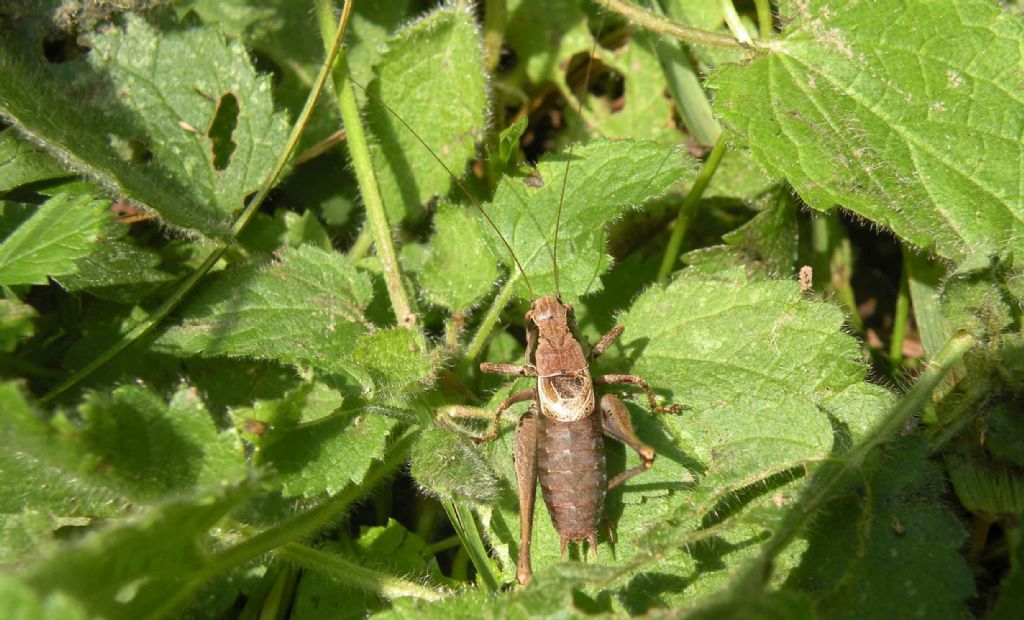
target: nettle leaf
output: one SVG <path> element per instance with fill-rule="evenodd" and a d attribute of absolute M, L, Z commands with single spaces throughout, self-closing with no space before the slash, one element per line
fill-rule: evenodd
<path fill-rule="evenodd" d="M 340 393 L 320 383 L 306 382 L 288 392 L 280 399 L 260 401 L 251 407 L 233 409 L 231 415 L 237 425 L 257 447 L 254 458 L 256 463 L 272 472 L 285 497 L 305 496 L 312 497 L 334 493 L 352 484 L 359 484 L 370 466 L 385 450 L 387 440 L 396 424 L 394 419 L 357 410 L 342 410 L 343 398 Z"/>
<path fill-rule="evenodd" d="M 167 502 L 137 517 L 87 536 L 79 542 L 61 548 L 25 569 L 22 577 L 42 597 L 62 594 L 73 599 L 88 611 L 90 617 L 145 617 L 162 610 L 164 614 L 175 610 L 168 608 L 172 601 L 181 600 L 180 593 L 193 588 L 193 582 L 209 564 L 207 535 L 210 529 L 245 497 L 249 490 L 247 485 L 221 489 Z"/>
<path fill-rule="evenodd" d="M 474 449 L 469 439 L 451 429 L 443 428 L 432 428 L 422 431 L 411 451 L 410 473 L 423 490 L 441 500 L 465 498 L 480 502 L 489 502 L 498 497 L 500 489 L 498 481 L 490 465 L 483 459 L 479 450 Z"/>
<path fill-rule="evenodd" d="M 0 463 L 0 476 L 6 482 L 0 488 L 0 513 L 7 517 L 21 514 L 26 510 L 36 510 L 55 515 L 102 517 L 119 515 L 130 501 L 122 489 L 108 486 L 90 475 L 89 468 L 98 465 L 98 459 L 92 459 L 73 441 L 64 435 L 56 433 L 54 428 L 35 414 L 16 383 L 0 383 Z"/>
<path fill-rule="evenodd" d="M 487 245 L 485 234 L 481 228 L 480 220 L 462 208 L 444 204 L 438 210 L 434 217 L 435 233 L 431 240 L 428 257 L 419 276 L 419 282 L 428 301 L 457 312 L 465 312 L 491 290 L 499 277 L 497 262 Z"/>
<path fill-rule="evenodd" d="M 867 485 L 866 493 L 841 495 L 827 504 L 815 520 L 801 566 L 792 573 L 787 583 L 815 595 L 817 611 L 825 618 L 856 618 L 892 616 L 894 603 L 913 617 L 969 617 L 967 602 L 974 594 L 973 576 L 960 550 L 966 537 L 962 525 L 943 500 L 944 486 L 942 473 L 929 459 L 929 445 L 922 437 L 913 437 L 884 447 L 865 468 L 865 475 L 856 481 Z"/>
<path fill-rule="evenodd" d="M 995 252 L 1020 252 L 1024 247 L 1024 215 L 1022 187 L 1024 152 L 1019 129 L 1024 120 L 1024 107 L 1015 80 L 1024 66 L 1019 42 L 1024 35 L 1024 23 L 995 3 L 979 0 L 939 3 L 893 0 L 877 3 L 829 3 L 817 0 L 797 4 L 783 36 L 762 56 L 745 65 L 725 68 L 716 78 L 715 110 L 746 140 L 759 162 L 775 175 L 785 177 L 811 207 L 827 211 L 837 204 L 892 230 L 906 241 L 954 260 Z"/>
<path fill-rule="evenodd" d="M 193 28 L 171 32 L 158 32 L 141 19 L 129 16 L 125 29 L 111 29 L 92 38 L 91 62 L 113 81 L 118 101 L 127 108 L 134 125 L 143 130 L 155 161 L 172 171 L 176 178 L 186 181 L 194 198 L 212 206 L 226 218 L 242 207 L 246 196 L 257 189 L 271 169 L 286 140 L 288 128 L 285 116 L 274 110 L 269 76 L 258 76 L 244 47 L 239 43 L 226 43 L 221 35 L 211 28 Z"/>
<path fill-rule="evenodd" d="M 68 292 L 82 291 L 101 298 L 124 304 L 137 303 L 161 286 L 175 280 L 174 276 L 157 268 L 163 260 L 157 252 L 122 239 L 109 237 L 99 239 L 94 245 L 93 252 L 77 261 L 75 273 L 54 278 Z"/>
<path fill-rule="evenodd" d="M 558 70 L 573 54 L 590 52 L 593 40 L 587 26 L 586 16 L 577 3 L 552 3 L 541 0 L 511 0 L 508 4 L 509 21 L 505 34 L 504 41 L 516 54 L 519 61 L 513 70 L 523 73 L 530 83 L 550 83 L 560 84 L 564 83 L 564 75 Z"/>
<path fill-rule="evenodd" d="M 367 332 L 369 325 L 362 316 L 373 294 L 370 279 L 339 254 L 323 251 L 308 244 L 295 248 L 286 248 L 270 263 L 255 259 L 213 277 L 208 286 L 183 307 L 181 323 L 167 330 L 155 343 L 156 348 L 178 355 L 249 357 L 276 360 L 286 364 L 309 365 L 335 372 L 343 371 L 359 336 Z"/>
<path fill-rule="evenodd" d="M 114 476 L 124 479 L 134 489 L 133 496 L 156 499 L 171 491 L 182 491 L 198 487 L 207 487 L 237 481 L 246 477 L 248 471 L 241 443 L 233 431 L 219 432 L 195 389 L 181 388 L 168 403 L 143 387 L 125 385 L 108 394 L 96 393 L 89 394 L 79 411 L 85 424 L 81 437 L 91 455 L 101 460 L 103 476 Z"/>
<path fill-rule="evenodd" d="M 58 194 L 40 205 L 30 217 L 24 221 L 0 243 L 0 284 L 6 285 L 25 284 L 47 284 L 47 276 L 59 276 L 74 273 L 77 261 L 92 252 L 104 221 L 110 217 L 105 208 L 110 202 L 78 191 Z"/>
<path fill-rule="evenodd" d="M 607 540 L 598 532 L 600 562 L 616 571 L 609 584 L 601 580 L 594 593 L 613 592 L 633 614 L 651 607 L 693 602 L 723 586 L 733 571 L 758 550 L 754 542 L 772 528 L 797 490 L 805 469 L 850 447 L 886 409 L 893 399 L 884 389 L 863 383 L 866 372 L 856 340 L 843 332 L 844 314 L 835 306 L 802 298 L 794 281 L 748 281 L 742 270 L 710 277 L 687 271 L 666 288 L 645 291 L 619 320 L 625 327 L 618 361 L 602 359 L 594 374 L 629 372 L 642 376 L 666 401 L 690 407 L 676 415 L 651 415 L 643 398 L 629 395 L 631 388 L 607 388 L 625 395 L 639 437 L 659 453 L 653 468 L 610 494 L 605 513 L 616 529 L 618 539 L 611 558 L 603 550 Z M 519 526 L 513 496 L 494 508 L 486 520 L 498 556 L 510 580 L 514 573 Z M 559 540 L 540 502 L 534 522 L 533 562 L 539 581 L 561 572 Z M 496 470 L 515 489 L 511 455 L 513 431 L 509 427 L 491 450 Z M 608 469 L 611 475 L 640 463 L 632 452 L 616 442 L 608 442 Z M 800 556 L 795 549 L 781 563 L 781 571 L 796 564 Z M 687 575 L 685 582 L 662 578 L 666 575 Z"/>
<path fill-rule="evenodd" d="M 15 129 L 10 128 L 0 131 L 0 192 L 6 192 L 20 185 L 67 176 L 68 172 L 52 157 L 38 146 L 22 138 Z"/>
<path fill-rule="evenodd" d="M 600 277 L 610 266 L 611 259 L 606 253 L 606 223 L 628 208 L 640 206 L 647 201 L 665 193 L 687 173 L 690 158 L 680 149 L 661 146 L 651 142 L 629 141 L 596 141 L 574 150 L 562 207 L 559 244 L 559 272 L 561 293 L 566 302 L 601 289 Z M 504 177 L 499 184 L 492 203 L 484 208 L 512 247 L 524 269 L 536 295 L 554 294 L 552 251 L 558 207 L 565 173 L 565 153 L 555 156 L 542 158 L 533 174 L 525 178 Z M 492 248 L 513 271 L 512 277 L 519 277 L 507 249 L 491 234 Z M 526 285 L 521 285 L 517 291 L 524 299 L 529 297 Z"/>
<path fill-rule="evenodd" d="M 426 213 L 421 206 L 433 196 L 447 193 L 453 184 L 447 172 L 394 115 L 401 117 L 457 176 L 461 174 L 468 160 L 476 156 L 476 142 L 481 139 L 486 127 L 487 101 L 485 90 L 485 70 L 474 16 L 465 4 L 454 4 L 436 10 L 400 30 L 389 40 L 387 49 L 376 68 L 376 79 L 370 83 L 366 115 L 367 128 L 375 140 L 371 144 L 371 153 L 390 223 L 396 224 L 403 219 L 418 220 Z M 390 107 L 394 113 L 384 108 L 381 102 Z"/>

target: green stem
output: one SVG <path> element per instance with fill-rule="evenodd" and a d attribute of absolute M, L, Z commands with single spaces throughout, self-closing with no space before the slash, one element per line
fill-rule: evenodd
<path fill-rule="evenodd" d="M 934 354 L 946 338 L 946 321 L 942 314 L 939 301 L 941 282 L 945 274 L 943 267 L 912 251 L 904 250 L 904 268 L 907 273 L 908 287 L 916 325 L 919 333 L 926 358 Z"/>
<path fill-rule="evenodd" d="M 338 108 L 346 131 L 348 148 L 378 255 L 381 261 L 387 290 L 397 321 L 400 326 L 418 331 L 418 319 L 409 301 L 378 184 L 373 168 L 366 135 L 363 128 L 359 110 L 348 74 L 347 58 L 344 54 L 340 54 L 332 75 Z M 315 0 L 316 10 L 321 36 L 326 46 L 333 38 L 335 29 L 333 4 L 331 0 Z M 345 4 L 347 11 L 351 1 Z M 425 339 L 420 332 L 421 339 Z"/>
<path fill-rule="evenodd" d="M 766 40 L 773 36 L 774 32 L 773 17 L 771 11 L 770 0 L 754 0 L 755 7 L 758 21 L 759 39 Z"/>
<path fill-rule="evenodd" d="M 654 35 L 654 47 L 675 105 L 692 137 L 703 146 L 713 146 L 723 131 L 715 118 L 709 101 L 698 76 L 690 55 L 690 51 L 684 42 L 671 40 L 664 36 Z M 653 4 L 657 13 L 672 15 L 670 5 L 668 10 L 657 2 Z"/>
<path fill-rule="evenodd" d="M 285 566 L 278 573 L 260 611 L 259 620 L 275 620 L 283 615 L 283 611 L 287 608 L 296 576 L 296 570 L 290 566 Z"/>
<path fill-rule="evenodd" d="M 444 551 L 455 548 L 460 546 L 461 541 L 458 535 L 454 535 L 429 545 L 423 552 L 425 556 L 429 557 Z"/>
<path fill-rule="evenodd" d="M 764 545 L 758 558 L 739 574 L 736 584 L 741 589 L 762 589 L 770 582 L 776 557 L 793 541 L 816 510 L 828 500 L 834 487 L 854 473 L 862 464 L 870 452 L 896 434 L 930 398 L 933 392 L 948 372 L 975 343 L 975 337 L 961 332 L 947 341 L 927 369 L 908 392 L 864 438 L 848 452 L 832 462 L 821 464 L 806 485 L 805 490 L 788 511 L 771 537 Z"/>
<path fill-rule="evenodd" d="M 275 555 L 305 568 L 327 575 L 340 584 L 375 594 L 387 599 L 409 597 L 432 601 L 440 600 L 446 596 L 446 592 L 421 585 L 421 584 L 361 566 L 338 555 L 326 553 L 295 542 L 287 544 L 276 551 Z"/>
<path fill-rule="evenodd" d="M 452 500 L 445 500 L 441 502 L 448 515 L 449 519 L 470 559 L 477 571 L 478 580 L 482 580 L 489 591 L 498 592 L 500 584 L 498 575 L 494 571 L 494 567 L 489 557 L 474 518 L 472 511 L 466 504 Z"/>
<path fill-rule="evenodd" d="M 500 62 L 502 43 L 507 21 L 507 9 L 506 0 L 486 0 L 483 29 L 484 35 L 483 39 L 487 71 L 492 73 L 497 69 Z"/>
<path fill-rule="evenodd" d="M 360 231 L 356 239 L 346 255 L 349 261 L 357 261 L 365 257 L 373 243 L 373 234 L 369 227 L 364 226 Z"/>
<path fill-rule="evenodd" d="M 350 10 L 348 4 L 333 32 L 337 34 L 327 47 L 325 61 L 300 113 L 293 126 L 285 147 L 255 196 L 251 199 L 232 226 L 230 239 L 223 241 L 214 249 L 197 270 L 190 274 L 160 306 L 146 319 L 133 328 L 115 344 L 100 354 L 39 400 L 44 405 L 52 401 L 58 396 L 86 378 L 136 341 L 152 331 L 191 291 L 203 276 L 214 266 L 233 245 L 237 237 L 253 217 L 285 169 L 299 142 L 336 58 L 340 56 L 341 42 L 347 27 Z"/>
<path fill-rule="evenodd" d="M 624 16 L 632 22 L 650 30 L 663 33 L 689 43 L 718 47 L 744 49 L 757 46 L 757 44 L 747 45 L 730 36 L 694 28 L 651 11 L 637 6 L 623 0 L 606 0 L 605 7 L 610 10 Z"/>
<path fill-rule="evenodd" d="M 465 359 L 469 363 L 477 358 L 481 353 L 491 332 L 498 321 L 502 312 L 512 297 L 519 277 L 517 272 L 512 272 L 502 289 L 495 298 L 477 329 L 466 350 Z"/>
<path fill-rule="evenodd" d="M 326 499 L 313 508 L 295 515 L 283 522 L 259 533 L 237 544 L 222 550 L 209 557 L 204 567 L 191 577 L 189 582 L 163 601 L 162 605 L 149 614 L 149 618 L 161 618 L 178 609 L 199 588 L 210 579 L 237 566 L 245 564 L 293 541 L 312 535 L 333 521 L 353 503 L 361 499 L 382 480 L 392 474 L 406 462 L 413 441 L 418 434 L 414 431 L 408 431 L 390 447 L 385 458 L 370 468 L 360 484 L 351 486 L 332 497 Z"/>
<path fill-rule="evenodd" d="M 695 180 L 691 189 L 680 206 L 676 221 L 661 264 L 658 275 L 658 282 L 663 286 L 667 285 L 669 277 L 678 258 L 683 240 L 691 214 L 711 180 L 726 150 L 725 133 L 721 133 L 718 138 L 712 150 Z"/>
<path fill-rule="evenodd" d="M 733 4 L 732 0 L 719 0 L 720 5 L 726 24 L 738 41 L 746 46 L 751 45 L 752 40 L 741 20 Z"/>
<path fill-rule="evenodd" d="M 908 322 L 910 301 L 907 269 L 905 259 L 901 272 L 899 289 L 894 312 L 894 319 L 890 345 L 889 359 L 894 371 L 903 365 L 903 343 Z"/>

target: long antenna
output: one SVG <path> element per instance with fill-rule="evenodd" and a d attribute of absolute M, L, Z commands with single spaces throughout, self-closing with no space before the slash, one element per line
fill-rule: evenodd
<path fill-rule="evenodd" d="M 574 136 L 569 146 L 558 206 L 556 212 L 556 223 L 552 257 L 553 263 L 553 274 L 556 293 L 559 299 L 561 298 L 557 257 L 560 226 L 560 217 L 565 196 L 574 147 L 579 135 L 579 124 L 574 131 Z M 606 13 L 603 13 L 597 31 L 594 35 L 594 42 L 588 58 L 583 87 L 577 106 L 577 116 L 582 123 L 582 115 L 583 101 L 587 94 L 593 64 L 600 35 L 603 28 Z"/>
<path fill-rule="evenodd" d="M 529 291 L 531 302 L 534 298 L 534 292 L 523 267 L 515 253 L 511 245 L 479 202 L 448 166 L 423 139 L 401 116 L 382 99 L 371 94 L 366 87 L 349 78 L 351 83 L 359 87 L 369 97 L 382 106 L 408 130 L 426 150 L 444 169 L 456 185 L 479 211 L 501 240 L 508 250 Z"/>

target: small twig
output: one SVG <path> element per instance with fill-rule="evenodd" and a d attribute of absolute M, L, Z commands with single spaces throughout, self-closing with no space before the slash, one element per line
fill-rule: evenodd
<path fill-rule="evenodd" d="M 340 129 L 320 142 L 312 146 L 295 157 L 293 161 L 293 166 L 297 166 L 321 155 L 346 139 L 346 133 L 344 129 Z"/>

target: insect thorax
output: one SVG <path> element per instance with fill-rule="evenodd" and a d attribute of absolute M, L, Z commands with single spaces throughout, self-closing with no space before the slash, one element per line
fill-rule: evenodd
<path fill-rule="evenodd" d="M 593 387 L 589 373 L 585 370 L 580 372 L 548 377 L 539 377 L 538 382 L 538 395 L 543 413 L 548 417 L 564 422 L 580 420 L 592 414 L 595 404 L 595 399 Z"/>

